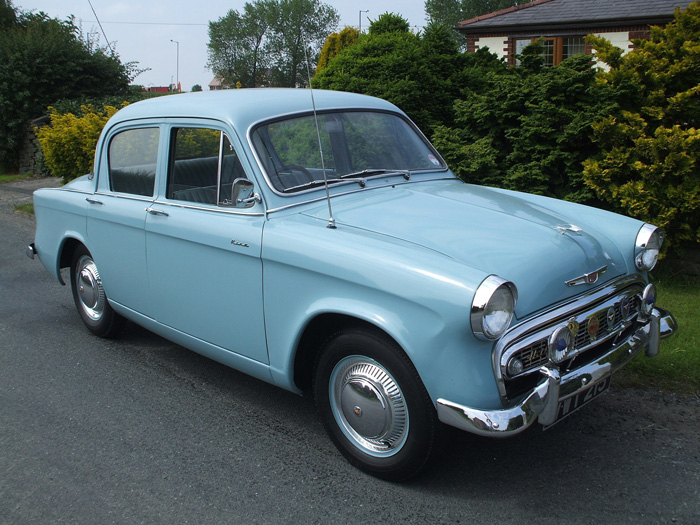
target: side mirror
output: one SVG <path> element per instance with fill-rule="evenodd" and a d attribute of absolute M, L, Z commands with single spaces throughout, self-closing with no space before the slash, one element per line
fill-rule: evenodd
<path fill-rule="evenodd" d="M 256 203 L 262 202 L 262 200 L 258 193 L 254 193 L 254 184 L 249 179 L 241 178 L 234 179 L 232 186 L 232 196 L 231 200 L 234 207 L 241 208 L 247 208 L 251 207 Z"/>

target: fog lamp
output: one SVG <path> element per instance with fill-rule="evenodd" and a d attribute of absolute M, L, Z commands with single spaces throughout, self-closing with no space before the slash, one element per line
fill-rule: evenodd
<path fill-rule="evenodd" d="M 569 323 L 565 326 L 561 326 L 554 331 L 549 341 L 549 358 L 554 364 L 559 364 L 566 359 L 573 348 L 574 348 L 575 336 Z"/>

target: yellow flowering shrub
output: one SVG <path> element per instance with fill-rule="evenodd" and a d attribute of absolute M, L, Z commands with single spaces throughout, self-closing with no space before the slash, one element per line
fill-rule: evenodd
<path fill-rule="evenodd" d="M 46 165 L 53 175 L 62 178 L 64 183 L 86 174 L 92 170 L 94 161 L 95 149 L 99 136 L 108 119 L 119 110 L 112 106 L 104 106 L 101 110 L 90 105 L 85 105 L 81 107 L 82 115 L 78 116 L 72 113 L 59 114 L 54 108 L 50 108 L 51 124 L 37 130 L 37 136 L 42 149 Z"/>

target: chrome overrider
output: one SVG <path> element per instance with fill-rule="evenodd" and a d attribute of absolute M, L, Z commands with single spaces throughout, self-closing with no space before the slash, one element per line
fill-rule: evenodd
<path fill-rule="evenodd" d="M 673 315 L 655 305 L 646 319 L 642 315 L 636 320 L 637 327 L 626 337 L 612 344 L 608 352 L 589 363 L 571 370 L 561 371 L 558 366 L 550 361 L 536 371 L 542 376 L 536 387 L 512 402 L 508 402 L 505 392 L 504 380 L 499 363 L 501 354 L 506 345 L 503 341 L 551 326 L 575 312 L 583 310 L 593 304 L 613 297 L 623 289 L 644 284 L 639 276 L 629 276 L 606 285 L 572 302 L 555 308 L 510 329 L 494 347 L 494 364 L 497 382 L 505 409 L 484 410 L 466 406 L 443 399 L 437 399 L 438 418 L 444 423 L 472 433 L 494 437 L 505 437 L 520 433 L 536 422 L 545 426 L 553 424 L 557 419 L 559 403 L 606 379 L 642 350 L 650 357 L 658 353 L 660 340 L 673 334 L 678 328 Z"/>

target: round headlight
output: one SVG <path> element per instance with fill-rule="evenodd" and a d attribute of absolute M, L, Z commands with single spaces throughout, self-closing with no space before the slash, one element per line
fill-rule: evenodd
<path fill-rule="evenodd" d="M 492 274 L 482 282 L 475 294 L 471 310 L 471 324 L 474 335 L 478 338 L 485 340 L 494 340 L 501 336 L 510 325 L 517 300 L 517 290 L 514 284 Z"/>
<path fill-rule="evenodd" d="M 643 291 L 641 307 L 640 308 L 641 313 L 644 318 L 648 318 L 651 316 L 656 301 L 657 293 L 654 284 L 648 284 Z"/>
<path fill-rule="evenodd" d="M 637 236 L 635 246 L 635 265 L 639 270 L 648 271 L 654 268 L 658 260 L 661 247 L 663 243 L 663 232 L 660 228 L 646 223 L 640 230 Z"/>

